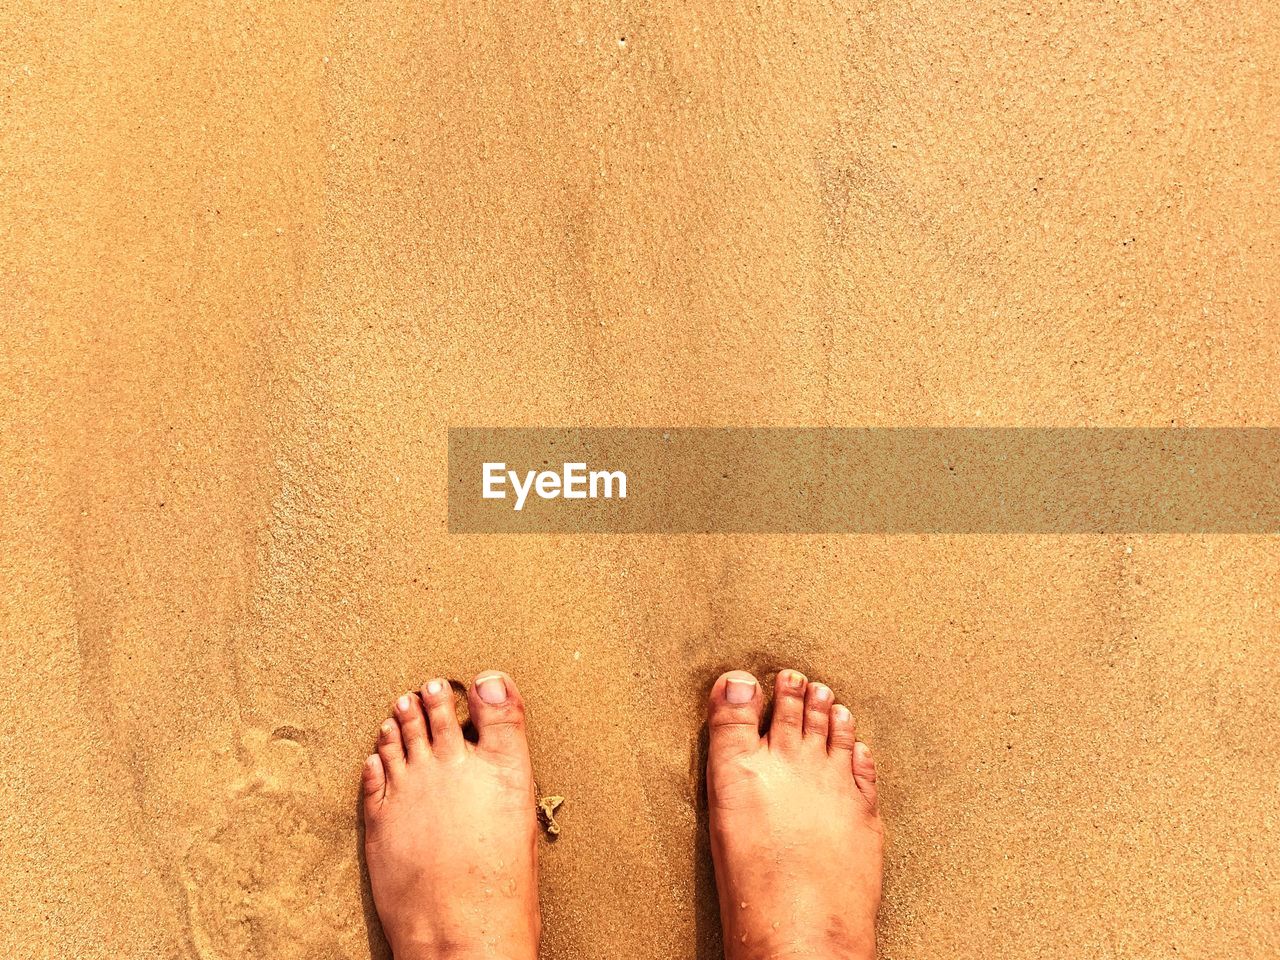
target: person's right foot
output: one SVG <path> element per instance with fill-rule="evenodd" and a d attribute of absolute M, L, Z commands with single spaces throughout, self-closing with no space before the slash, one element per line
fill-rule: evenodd
<path fill-rule="evenodd" d="M 710 744 L 707 774 L 712 846 L 727 960 L 869 960 L 875 956 L 875 920 L 881 893 L 883 830 L 877 804 L 876 771 L 868 747 L 856 739 L 852 715 L 846 707 L 835 704 L 831 689 L 786 669 L 776 679 L 773 717 L 767 734 L 760 735 L 763 699 L 759 683 L 748 673 L 736 671 L 721 675 L 711 691 L 709 713 Z"/>

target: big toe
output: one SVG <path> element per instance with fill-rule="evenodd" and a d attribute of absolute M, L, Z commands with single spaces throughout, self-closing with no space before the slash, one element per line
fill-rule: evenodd
<path fill-rule="evenodd" d="M 763 700 L 759 683 L 753 675 L 744 671 L 731 671 L 719 676 L 712 688 L 709 699 L 708 720 L 711 762 L 754 750 L 760 743 L 760 728 Z"/>
<path fill-rule="evenodd" d="M 498 672 L 488 672 L 477 677 L 468 693 L 470 716 L 478 734 L 478 750 L 492 755 L 527 761 L 528 757 L 524 704 L 517 687 L 508 675 Z"/>

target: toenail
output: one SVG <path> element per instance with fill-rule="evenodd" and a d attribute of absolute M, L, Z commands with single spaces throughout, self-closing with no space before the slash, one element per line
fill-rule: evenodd
<path fill-rule="evenodd" d="M 395 732 L 396 726 L 395 721 L 388 719 L 382 725 L 381 729 L 382 733 L 389 736 Z"/>
<path fill-rule="evenodd" d="M 476 681 L 477 691 L 481 699 L 488 704 L 496 705 L 504 703 L 507 699 L 507 691 L 503 678 L 497 674 L 480 678 Z"/>
<path fill-rule="evenodd" d="M 830 689 L 822 685 L 815 685 L 813 689 L 813 696 L 815 700 L 820 703 L 825 703 L 831 699 L 831 693 Z"/>
<path fill-rule="evenodd" d="M 851 713 L 848 708 L 843 705 L 836 705 L 833 710 L 833 716 L 836 721 L 841 722 L 845 722 L 851 719 Z"/>
<path fill-rule="evenodd" d="M 443 690 L 443 682 L 439 680 L 433 680 L 427 683 L 427 693 L 433 696 L 437 695 Z"/>
<path fill-rule="evenodd" d="M 747 680 L 735 678 L 729 678 L 726 682 L 725 697 L 727 702 L 733 704 L 744 704 L 750 702 L 753 698 L 757 684 L 754 679 Z"/>
<path fill-rule="evenodd" d="M 796 671 L 788 671 L 785 679 L 788 686 L 793 689 L 800 689 L 806 682 L 805 676 Z"/>
<path fill-rule="evenodd" d="M 409 697 L 406 695 L 400 697 L 397 702 L 398 709 L 403 712 L 407 712 L 410 707 L 410 702 Z"/>

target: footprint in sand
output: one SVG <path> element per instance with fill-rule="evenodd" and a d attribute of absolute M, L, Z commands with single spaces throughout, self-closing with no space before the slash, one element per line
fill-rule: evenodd
<path fill-rule="evenodd" d="M 307 751 L 297 740 L 298 732 L 283 728 L 274 734 L 253 730 L 244 735 L 241 753 L 247 757 L 247 773 L 228 787 L 226 802 L 211 812 L 211 826 L 197 834 L 185 858 L 183 877 L 189 909 L 191 946 L 199 960 L 231 960 L 286 956 L 303 960 L 368 956 L 369 948 L 360 908 L 361 882 L 350 808 L 343 808 L 320 791 Z"/>

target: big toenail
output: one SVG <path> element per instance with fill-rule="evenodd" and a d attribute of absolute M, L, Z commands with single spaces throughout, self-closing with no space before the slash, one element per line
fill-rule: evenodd
<path fill-rule="evenodd" d="M 400 711 L 405 712 L 409 711 L 410 703 L 409 697 L 406 695 L 400 697 L 397 702 L 397 706 Z"/>
<path fill-rule="evenodd" d="M 750 702 L 754 696 L 757 682 L 753 679 L 749 680 L 734 678 L 729 678 L 726 682 L 725 697 L 727 702 L 733 704 L 744 704 Z"/>
<path fill-rule="evenodd" d="M 443 683 L 439 680 L 433 680 L 427 683 L 427 691 L 429 695 L 437 695 L 443 690 Z"/>
<path fill-rule="evenodd" d="M 505 683 L 501 676 L 488 676 L 477 679 L 477 691 L 481 699 L 488 704 L 496 705 L 504 703 L 507 699 L 507 693 Z"/>

